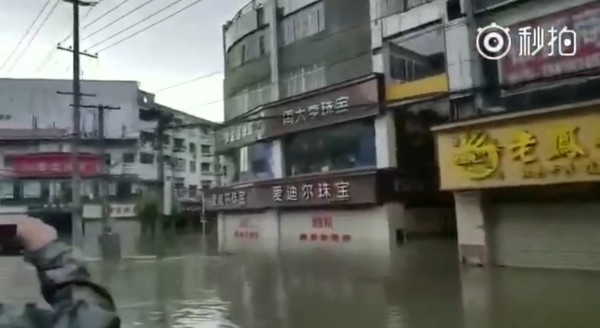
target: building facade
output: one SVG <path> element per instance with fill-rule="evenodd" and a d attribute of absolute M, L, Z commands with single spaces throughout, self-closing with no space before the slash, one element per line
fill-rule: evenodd
<path fill-rule="evenodd" d="M 600 246 L 594 236 L 600 227 L 597 219 L 598 207 L 598 142 L 599 106 L 597 72 L 600 64 L 596 22 L 600 17 L 600 7 L 598 1 L 479 1 L 463 2 L 463 14 L 451 23 L 472 37 L 471 47 L 464 47 L 462 70 L 448 70 L 452 90 L 455 72 L 461 71 L 461 83 L 468 91 L 451 90 L 450 100 L 454 122 L 434 127 L 442 189 L 454 193 L 461 260 L 468 264 L 600 270 Z M 543 40 L 537 52 L 528 52 L 527 44 L 521 37 L 532 30 Z M 496 48 L 483 42 L 493 31 L 511 41 L 512 46 Z M 476 53 L 477 43 L 489 60 Z"/>
<path fill-rule="evenodd" d="M 217 153 L 224 172 L 221 186 L 208 191 L 207 207 L 219 213 L 220 245 L 241 242 L 270 243 L 274 238 L 287 245 L 298 243 L 343 243 L 353 241 L 385 247 L 404 242 L 406 235 L 412 233 L 441 233 L 446 230 L 451 211 L 437 191 L 433 144 L 427 124 L 442 119 L 416 108 L 409 125 L 387 107 L 391 98 L 400 103 L 406 91 L 396 90 L 390 93 L 388 84 L 402 84 L 405 80 L 388 78 L 389 58 L 382 61 L 382 44 L 386 42 L 378 31 L 379 23 L 371 16 L 378 4 L 367 0 L 275 1 L 252 1 L 224 26 L 225 64 L 225 127 L 217 132 Z M 439 69 L 424 77 L 433 79 L 434 88 L 448 82 Z M 444 113 L 444 105 L 434 101 L 430 111 Z M 439 62 L 440 55 L 434 51 L 424 54 Z M 416 141 L 412 144 L 404 141 L 407 135 Z"/>
<path fill-rule="evenodd" d="M 157 148 L 160 143 L 154 139 L 158 121 L 146 119 L 144 113 L 151 109 L 157 109 L 172 116 L 172 125 L 192 124 L 193 128 L 169 130 L 163 144 L 166 186 L 175 194 L 167 193 L 170 199 L 177 195 L 181 198 L 196 198 L 199 190 L 210 186 L 216 178 L 213 161 L 215 123 L 200 119 L 156 103 L 153 94 L 141 91 L 137 82 L 129 81 L 82 81 L 83 105 L 95 106 L 100 105 L 118 107 L 118 110 L 106 110 L 105 121 L 106 155 L 104 159 L 108 168 L 109 194 L 113 217 L 135 217 L 134 206 L 140 193 L 155 188 L 160 161 L 157 157 Z M 43 207 L 65 205 L 71 200 L 70 170 L 68 161 L 70 149 L 69 136 L 72 130 L 71 96 L 57 93 L 70 91 L 70 80 L 0 79 L 0 132 L 3 178 L 1 182 L 1 205 L 4 211 L 20 211 L 32 206 Z M 99 218 L 100 212 L 98 203 L 99 167 L 99 127 L 98 110 L 94 108 L 83 108 L 81 125 L 82 137 L 81 153 L 91 156 L 88 174 L 83 176 L 82 197 L 87 204 L 84 208 L 84 218 Z"/>

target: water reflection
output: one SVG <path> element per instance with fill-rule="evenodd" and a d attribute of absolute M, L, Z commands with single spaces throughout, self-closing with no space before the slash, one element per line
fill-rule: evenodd
<path fill-rule="evenodd" d="M 265 328 L 376 327 L 421 328 L 436 327 L 455 328 L 596 327 L 600 320 L 600 311 L 595 311 L 597 296 L 600 292 L 600 274 L 582 272 L 500 269 L 488 270 L 474 269 L 461 271 L 457 265 L 455 241 L 417 241 L 387 252 L 383 249 L 354 246 L 336 248 L 309 246 L 285 247 L 279 252 L 262 248 L 251 251 L 239 252 L 232 246 L 225 255 L 215 254 L 216 243 L 194 236 L 178 239 L 186 245 L 173 245 L 172 255 L 159 261 L 144 261 L 126 260 L 115 266 L 103 265 L 99 262 L 89 263 L 94 276 L 109 287 L 117 301 L 124 327 L 224 327 Z M 37 283 L 29 284 L 35 277 L 31 268 L 18 266 L 14 259 L 0 259 L 0 292 L 4 300 L 38 300 Z"/>

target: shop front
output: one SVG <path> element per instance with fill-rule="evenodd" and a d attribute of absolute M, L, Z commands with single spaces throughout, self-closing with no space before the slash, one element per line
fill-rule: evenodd
<path fill-rule="evenodd" d="M 400 217 L 394 217 L 394 205 L 389 203 L 398 196 L 397 186 L 401 184 L 401 178 L 392 170 L 365 169 L 351 172 L 320 174 L 258 182 L 240 186 L 216 188 L 209 191 L 207 195 L 207 210 L 219 211 L 219 240 L 222 245 L 240 244 L 253 245 L 267 242 L 272 245 L 296 247 L 310 245 L 353 245 L 369 243 L 384 245 L 389 250 L 390 242 L 394 242 L 396 228 L 400 229 Z"/>
<path fill-rule="evenodd" d="M 599 204 L 600 158 L 600 115 L 597 104 L 589 103 L 505 115 L 435 128 L 442 190 L 454 191 L 460 255 L 464 263 L 481 265 L 492 264 L 503 266 L 584 269 L 600 270 L 600 240 L 595 236 L 600 235 Z"/>

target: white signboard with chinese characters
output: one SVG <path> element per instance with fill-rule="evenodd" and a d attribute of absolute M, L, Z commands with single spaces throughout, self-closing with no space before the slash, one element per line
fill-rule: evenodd
<path fill-rule="evenodd" d="M 325 200 L 349 201 L 351 199 L 350 188 L 350 182 L 341 180 L 336 182 L 332 185 L 328 182 L 319 182 L 315 184 L 309 183 L 283 185 L 277 185 L 272 187 L 273 202 L 282 202 L 286 201 L 293 202 L 300 200 L 310 201 L 315 198 Z"/>

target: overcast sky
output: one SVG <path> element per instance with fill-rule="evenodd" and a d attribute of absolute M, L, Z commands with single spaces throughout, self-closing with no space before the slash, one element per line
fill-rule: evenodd
<path fill-rule="evenodd" d="M 223 117 L 222 89 L 223 69 L 222 25 L 250 0 L 204 0 L 181 13 L 118 45 L 99 54 L 99 60 L 82 57 L 83 79 L 96 79 L 135 80 L 141 82 L 142 89 L 151 92 L 205 75 L 220 72 L 211 77 L 157 93 L 158 102 L 209 120 L 221 121 Z M 62 1 L 27 49 L 23 51 L 42 21 L 51 10 L 56 0 L 51 0 L 43 14 L 13 57 L 0 73 L 0 77 L 71 78 L 72 70 L 70 52 L 55 51 L 45 67 L 36 74 L 37 70 L 57 43 L 69 36 L 72 29 L 72 5 Z M 89 9 L 83 8 L 81 13 L 82 19 L 82 50 L 86 50 L 91 46 L 121 31 L 150 15 L 171 4 L 176 3 L 164 12 L 102 44 L 90 49 L 93 53 L 197 1 L 193 0 L 103 0 L 88 14 Z M 0 0 L 0 67 L 11 53 L 47 0 Z M 87 39 L 85 37 L 146 2 L 145 6 Z M 122 2 L 127 2 L 108 15 L 95 22 L 94 20 Z M 70 39 L 65 46 L 71 46 Z M 83 27 L 92 22 L 87 28 Z"/>

